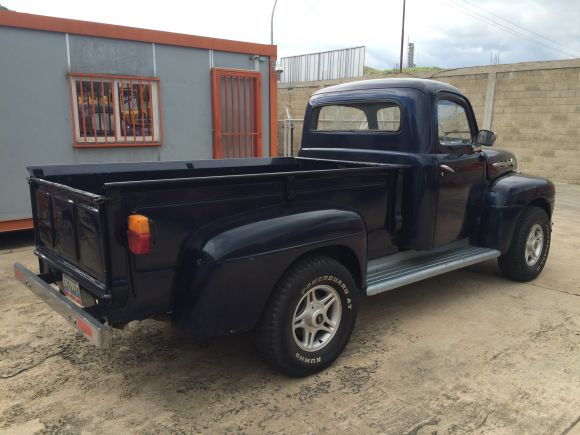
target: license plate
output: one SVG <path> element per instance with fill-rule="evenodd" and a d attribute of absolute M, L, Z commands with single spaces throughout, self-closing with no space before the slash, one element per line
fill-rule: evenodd
<path fill-rule="evenodd" d="M 80 288 L 78 282 L 74 280 L 67 275 L 63 274 L 62 284 L 63 288 L 63 292 L 67 297 L 80 305 L 82 305 L 81 293 Z"/>

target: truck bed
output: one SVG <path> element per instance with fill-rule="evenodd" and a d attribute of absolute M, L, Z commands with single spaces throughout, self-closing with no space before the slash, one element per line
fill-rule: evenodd
<path fill-rule="evenodd" d="M 250 219 L 258 221 L 284 215 L 290 209 L 301 208 L 311 210 L 340 209 L 357 211 L 364 220 L 369 238 L 368 254 L 372 258 L 396 250 L 390 236 L 400 223 L 400 193 L 401 175 L 406 166 L 319 159 L 283 157 L 276 158 L 211 161 L 97 164 L 44 166 L 29 167 L 37 249 L 37 253 L 48 269 L 71 276 L 94 296 L 111 302 L 106 315 L 114 323 L 171 311 L 180 263 L 184 262 L 182 248 L 192 236 L 207 233 L 214 227 Z M 154 247 L 149 255 L 133 256 L 128 252 L 126 239 L 127 217 L 131 214 L 145 214 L 154 225 Z M 123 308 L 127 304 L 132 308 L 119 310 L 117 317 L 115 307 Z"/>
<path fill-rule="evenodd" d="M 404 167 L 404 165 L 389 165 L 374 163 L 294 157 L 281 157 L 277 158 L 263 158 L 187 161 L 94 164 L 33 166 L 27 168 L 31 176 L 97 195 L 106 193 L 107 188 L 133 185 L 149 186 L 156 184 L 179 183 L 218 177 L 242 177 L 302 174 L 308 172 L 313 173 L 341 170 L 349 172 L 363 170 L 373 167 Z"/>

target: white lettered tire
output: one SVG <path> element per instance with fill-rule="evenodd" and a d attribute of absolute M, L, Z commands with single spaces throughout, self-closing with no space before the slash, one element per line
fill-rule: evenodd
<path fill-rule="evenodd" d="M 298 261 L 284 274 L 274 291 L 271 298 L 265 309 L 255 334 L 258 351 L 274 368 L 290 376 L 299 377 L 307 376 L 325 369 L 339 356 L 349 339 L 354 328 L 360 295 L 352 277 L 347 268 L 339 262 L 331 258 L 323 256 L 311 256 Z"/>

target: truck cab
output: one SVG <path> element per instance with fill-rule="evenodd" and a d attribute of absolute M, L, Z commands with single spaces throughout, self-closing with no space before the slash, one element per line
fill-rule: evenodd
<path fill-rule="evenodd" d="M 554 186 L 549 180 L 517 173 L 517 158 L 508 151 L 494 149 L 495 133 L 479 129 L 470 101 L 456 88 L 446 83 L 422 79 L 380 79 L 343 84 L 322 89 L 312 96 L 306 109 L 300 156 L 388 163 L 401 163 L 410 165 L 411 169 L 406 172 L 404 182 L 402 231 L 398 236 L 397 249 L 432 249 L 466 238 L 471 244 L 497 249 L 504 254 L 508 250 L 516 221 L 526 206 L 533 205 L 539 207 L 551 216 L 554 204 Z"/>
<path fill-rule="evenodd" d="M 547 179 L 518 173 L 515 155 L 494 148 L 495 133 L 479 129 L 469 100 L 455 87 L 432 80 L 388 79 L 362 81 L 328 87 L 312 95 L 306 108 L 301 151 L 297 157 L 82 165 L 38 165 L 28 167 L 39 275 L 15 263 L 15 277 L 62 316 L 97 347 L 111 346 L 110 330 L 143 319 L 164 316 L 176 326 L 203 338 L 252 330 L 259 353 L 275 368 L 291 376 L 307 376 L 332 364 L 344 349 L 354 328 L 360 299 L 480 262 L 497 259 L 504 276 L 517 281 L 531 281 L 541 272 L 548 258 L 555 193 L 553 184 Z"/>

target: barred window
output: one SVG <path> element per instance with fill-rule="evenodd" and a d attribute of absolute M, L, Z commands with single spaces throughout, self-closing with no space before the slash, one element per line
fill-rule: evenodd
<path fill-rule="evenodd" d="M 75 134 L 75 146 L 132 146 L 161 145 L 161 125 L 159 103 L 159 79 L 97 75 L 74 74 L 70 76 L 73 111 L 73 118 Z"/>

